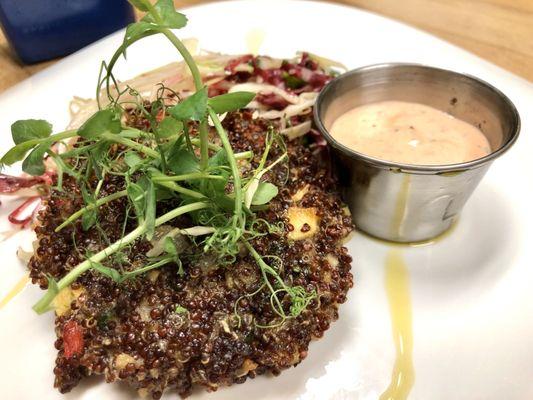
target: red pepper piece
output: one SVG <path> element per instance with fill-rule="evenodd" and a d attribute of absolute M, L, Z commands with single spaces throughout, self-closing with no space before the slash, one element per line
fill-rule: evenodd
<path fill-rule="evenodd" d="M 69 320 L 63 327 L 63 333 L 62 333 L 64 353 L 66 358 L 70 358 L 75 355 L 80 355 L 83 353 L 84 345 L 83 333 L 83 329 L 76 320 Z"/>

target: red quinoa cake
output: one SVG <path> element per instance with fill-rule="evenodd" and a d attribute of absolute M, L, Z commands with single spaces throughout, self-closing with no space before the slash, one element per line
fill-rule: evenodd
<path fill-rule="evenodd" d="M 300 286 L 317 295 L 297 317 L 283 319 L 275 312 L 255 261 L 244 247 L 233 260 L 222 260 L 198 247 L 193 237 L 180 236 L 175 240 L 181 256 L 180 275 L 176 264 L 169 264 L 128 281 L 118 283 L 94 270 L 87 271 L 69 287 L 61 291 L 54 301 L 57 358 L 55 370 L 55 386 L 63 393 L 70 391 L 85 377 L 102 374 L 107 382 L 123 381 L 132 386 L 143 397 L 159 399 L 166 390 L 187 397 L 196 386 L 211 391 L 267 373 L 276 375 L 304 360 L 312 340 L 321 338 L 338 316 L 338 306 L 345 301 L 353 280 L 350 270 L 351 258 L 343 244 L 353 228 L 350 215 L 342 201 L 323 140 L 311 131 L 285 142 L 288 160 L 269 171 L 263 178 L 279 187 L 279 194 L 259 214 L 258 235 L 251 241 L 258 253 L 267 255 L 284 283 Z M 58 232 L 54 230 L 70 215 L 84 206 L 82 192 L 74 179 L 65 177 L 62 191 L 51 190 L 38 217 L 36 251 L 29 264 L 31 279 L 43 288 L 48 286 L 48 277 L 60 279 L 89 255 L 97 252 L 135 228 L 134 220 L 127 218 L 125 198 L 104 204 L 98 211 L 99 225 L 84 231 L 81 219 Z M 235 152 L 253 151 L 252 166 L 259 165 L 268 130 L 281 130 L 280 120 L 263 118 L 251 109 L 228 113 L 223 122 Z M 112 257 L 110 266 L 119 268 L 137 268 L 145 263 L 155 242 L 140 238 Z M 125 183 L 121 176 L 109 175 L 100 189 L 101 197 L 124 189 Z M 191 226 L 187 215 L 173 220 L 161 228 L 166 229 Z M 288 104 L 272 96 L 261 101 L 273 110 L 283 109 Z M 256 75 L 229 72 L 229 81 L 245 82 L 256 79 Z M 292 120 L 293 125 L 310 121 L 312 113 L 310 109 Z M 170 199 L 159 202 L 157 206 L 161 211 L 178 206 Z M 127 118 L 129 125 L 138 125 L 144 122 L 131 111 Z M 282 304 L 290 312 L 284 293 L 279 294 Z M 275 160 L 279 149 L 269 153 L 269 161 Z"/>

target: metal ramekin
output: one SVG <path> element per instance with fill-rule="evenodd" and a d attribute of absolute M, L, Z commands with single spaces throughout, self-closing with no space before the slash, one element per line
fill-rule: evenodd
<path fill-rule="evenodd" d="M 351 210 L 353 219 L 358 228 L 376 237 L 395 242 L 416 242 L 430 239 L 439 235 L 449 228 L 493 161 L 511 147 L 518 137 L 520 126 L 520 118 L 514 105 L 503 93 L 489 84 L 475 77 L 447 70 L 415 64 L 390 63 L 367 66 L 345 73 L 329 83 L 318 96 L 314 112 L 315 122 L 332 148 L 343 190 L 344 198 Z M 353 107 L 385 100 L 394 100 L 421 103 L 441 110 L 480 128 L 487 138 L 492 148 L 492 153 L 482 158 L 458 164 L 432 166 L 404 164 L 380 160 L 352 150 L 335 140 L 328 131 L 335 119 Z"/>

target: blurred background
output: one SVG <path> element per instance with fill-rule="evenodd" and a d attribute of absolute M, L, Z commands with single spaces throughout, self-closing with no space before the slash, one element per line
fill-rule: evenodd
<path fill-rule="evenodd" d="M 0 34 L 0 92 L 52 64 L 62 57 L 122 27 L 140 16 L 134 13 L 125 0 L 0 0 L 0 22 L 4 30 Z M 361 8 L 404 22 L 440 37 L 533 82 L 533 0 L 340 0 L 335 2 Z M 174 0 L 176 7 L 180 8 L 210 2 L 203 0 Z"/>

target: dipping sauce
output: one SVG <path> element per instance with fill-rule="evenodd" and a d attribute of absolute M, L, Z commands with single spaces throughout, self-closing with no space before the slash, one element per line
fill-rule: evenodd
<path fill-rule="evenodd" d="M 336 119 L 331 126 L 330 133 L 337 141 L 358 152 L 383 160 L 408 164 L 425 165 L 445 165 L 465 162 L 480 158 L 490 154 L 491 150 L 490 145 L 485 135 L 477 128 L 440 110 L 422 104 L 398 101 L 385 101 L 372 103 L 351 109 Z"/>

